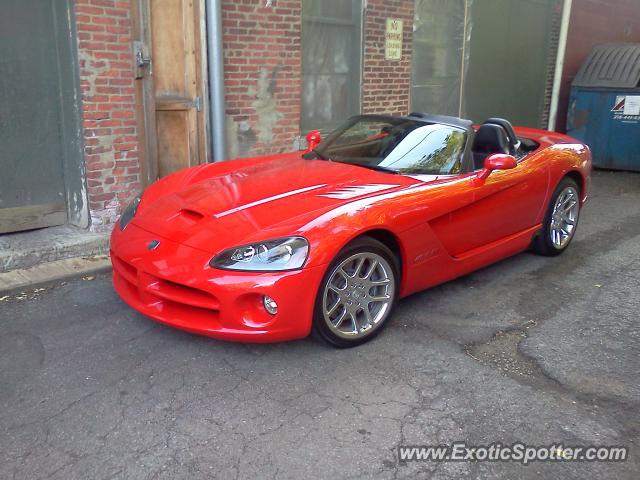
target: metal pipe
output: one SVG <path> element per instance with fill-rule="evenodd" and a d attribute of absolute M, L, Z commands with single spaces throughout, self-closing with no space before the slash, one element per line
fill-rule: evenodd
<path fill-rule="evenodd" d="M 557 55 L 554 76 L 554 78 L 549 116 L 548 130 L 554 131 L 556 127 L 560 91 L 566 51 L 567 41 L 572 5 L 572 0 L 564 0 L 559 37 Z"/>
<path fill-rule="evenodd" d="M 212 146 L 211 150 L 213 154 L 212 161 L 220 161 L 227 158 L 226 148 L 225 123 L 226 125 L 225 108 L 223 54 L 223 39 L 221 5 L 221 0 L 206 0 L 207 48 L 210 112 L 209 119 Z"/>
<path fill-rule="evenodd" d="M 471 0 L 464 0 L 464 21 L 463 28 L 462 51 L 460 70 L 460 78 L 459 101 L 458 116 L 462 119 L 464 111 L 463 113 L 464 92 L 466 71 L 465 72 L 466 62 L 466 57 L 467 53 L 466 49 L 467 45 L 467 38 L 470 32 L 468 32 L 469 22 L 469 9 Z"/>

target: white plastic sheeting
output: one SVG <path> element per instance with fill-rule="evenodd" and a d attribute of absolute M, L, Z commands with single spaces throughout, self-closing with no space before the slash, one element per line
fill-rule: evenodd
<path fill-rule="evenodd" d="M 464 116 L 464 85 L 469 62 L 469 56 L 472 25 L 471 14 L 472 0 L 415 0 L 413 36 L 411 110 L 421 112 Z"/>

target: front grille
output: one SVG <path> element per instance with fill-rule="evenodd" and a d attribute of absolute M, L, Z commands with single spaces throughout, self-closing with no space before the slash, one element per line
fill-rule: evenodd
<path fill-rule="evenodd" d="M 169 303 L 189 306 L 198 309 L 217 312 L 220 307 L 218 299 L 208 292 L 153 275 L 137 268 L 111 252 L 112 264 L 115 273 L 128 283 L 132 293 L 135 291 L 140 302 L 148 304 Z"/>
<path fill-rule="evenodd" d="M 195 307 L 213 310 L 219 310 L 219 302 L 216 297 L 208 293 L 198 289 L 155 277 L 145 273 L 142 276 L 147 279 L 145 290 L 153 295 L 162 299 L 185 304 Z"/>
<path fill-rule="evenodd" d="M 111 257 L 113 268 L 114 270 L 130 283 L 137 284 L 137 269 L 131 265 L 125 262 L 118 257 L 111 251 Z"/>

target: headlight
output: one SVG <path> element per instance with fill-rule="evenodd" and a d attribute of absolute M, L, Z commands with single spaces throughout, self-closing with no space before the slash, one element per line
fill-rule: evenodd
<path fill-rule="evenodd" d="M 302 237 L 286 237 L 267 241 L 235 247 L 224 251 L 219 254 L 210 261 L 210 266 L 223 269 L 251 271 L 281 271 L 298 269 L 303 266 L 308 256 L 309 248 L 307 240 Z"/>
<path fill-rule="evenodd" d="M 137 195 L 133 200 L 125 209 L 122 214 L 120 218 L 119 223 L 120 230 L 124 230 L 133 218 L 135 215 L 141 200 L 141 195 Z"/>

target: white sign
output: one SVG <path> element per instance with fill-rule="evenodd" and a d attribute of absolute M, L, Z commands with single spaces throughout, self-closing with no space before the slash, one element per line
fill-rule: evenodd
<path fill-rule="evenodd" d="M 625 99 L 623 114 L 626 115 L 640 115 L 640 96 L 626 96 Z"/>
<path fill-rule="evenodd" d="M 387 19 L 386 22 L 385 45 L 385 60 L 401 60 L 402 56 L 403 38 L 403 21 L 396 19 Z"/>

